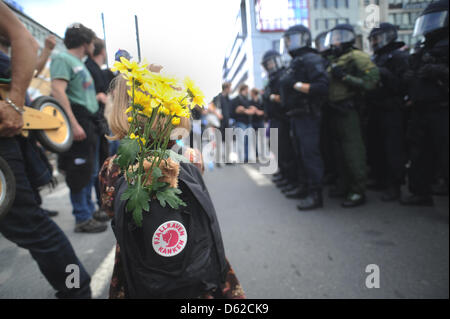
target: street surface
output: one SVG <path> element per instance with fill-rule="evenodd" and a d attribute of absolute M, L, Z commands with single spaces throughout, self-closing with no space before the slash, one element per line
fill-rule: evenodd
<path fill-rule="evenodd" d="M 369 192 L 369 201 L 366 206 L 352 210 L 341 209 L 339 200 L 325 198 L 325 207 L 319 211 L 301 212 L 296 210 L 297 201 L 286 199 L 270 181 L 270 177 L 259 174 L 257 165 L 237 165 L 218 168 L 205 174 L 205 179 L 216 208 L 221 227 L 227 256 L 249 298 L 449 298 L 449 224 L 448 197 L 436 198 L 436 208 L 407 208 L 395 203 L 383 203 L 378 198 L 380 194 Z M 61 211 L 54 220 L 68 236 L 78 256 L 92 277 L 92 289 L 94 298 L 107 298 L 114 256 L 115 239 L 111 229 L 101 234 L 76 234 L 67 187 L 63 181 L 53 192 L 43 191 L 44 207 Z M 0 298 L 54 298 L 54 291 L 45 280 L 27 251 L 17 247 L 0 235 Z M 366 266 L 375 264 L 380 269 L 380 289 L 370 289 L 366 288 Z"/>

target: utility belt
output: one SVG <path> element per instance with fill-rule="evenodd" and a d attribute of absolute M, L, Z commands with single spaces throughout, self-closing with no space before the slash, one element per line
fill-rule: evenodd
<path fill-rule="evenodd" d="M 320 105 L 314 104 L 307 100 L 302 100 L 295 104 L 295 107 L 290 107 L 289 111 L 285 114 L 290 118 L 295 117 L 301 117 L 307 115 L 313 114 L 316 115 L 320 115 L 321 110 Z"/>

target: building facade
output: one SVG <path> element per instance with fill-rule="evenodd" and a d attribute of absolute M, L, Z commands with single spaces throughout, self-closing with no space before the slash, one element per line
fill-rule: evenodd
<path fill-rule="evenodd" d="M 309 15 L 309 0 L 242 0 L 240 6 L 236 19 L 233 39 L 226 53 L 223 66 L 223 80 L 232 83 L 232 92 L 236 93 L 240 85 L 245 83 L 251 87 L 263 88 L 266 80 L 261 64 L 262 58 L 265 52 L 272 49 L 280 52 L 280 40 L 285 30 L 293 25 L 302 23 L 309 26 L 310 22 Z"/>

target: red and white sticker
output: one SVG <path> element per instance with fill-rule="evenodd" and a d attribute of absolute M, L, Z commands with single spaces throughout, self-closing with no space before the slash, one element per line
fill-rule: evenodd
<path fill-rule="evenodd" d="M 168 221 L 158 227 L 153 236 L 152 241 L 152 246 L 156 253 L 164 257 L 172 257 L 177 255 L 183 251 L 186 246 L 187 242 L 187 232 L 183 224 L 177 221 Z"/>

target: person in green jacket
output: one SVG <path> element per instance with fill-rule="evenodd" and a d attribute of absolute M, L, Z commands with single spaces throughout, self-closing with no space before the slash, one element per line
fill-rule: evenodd
<path fill-rule="evenodd" d="M 362 205 L 366 202 L 365 192 L 367 176 L 366 153 L 362 135 L 360 115 L 359 111 L 361 100 L 365 92 L 376 88 L 379 78 L 379 71 L 368 55 L 354 47 L 356 37 L 353 26 L 346 24 L 340 24 L 329 31 L 324 45 L 331 48 L 331 61 L 328 70 L 331 79 L 329 91 L 330 117 L 331 127 L 338 174 L 338 181 L 336 187 L 330 191 L 330 197 L 345 197 L 342 207 L 350 208 Z"/>

